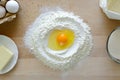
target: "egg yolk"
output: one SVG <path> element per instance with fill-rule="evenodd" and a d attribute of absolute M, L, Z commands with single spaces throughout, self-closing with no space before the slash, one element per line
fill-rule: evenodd
<path fill-rule="evenodd" d="M 67 42 L 68 38 L 67 38 L 66 34 L 62 33 L 58 35 L 57 38 L 58 43 L 60 46 L 64 46 Z"/>
<path fill-rule="evenodd" d="M 63 50 L 70 47 L 74 42 L 74 38 L 75 36 L 73 31 L 68 29 L 63 29 L 65 30 L 53 30 L 50 34 L 48 40 L 48 47 L 53 50 Z"/>

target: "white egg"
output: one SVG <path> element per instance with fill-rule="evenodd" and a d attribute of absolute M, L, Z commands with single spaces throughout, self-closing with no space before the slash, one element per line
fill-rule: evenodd
<path fill-rule="evenodd" d="M 5 8 L 2 6 L 0 6 L 0 18 L 3 18 L 5 16 L 6 12 Z"/>
<path fill-rule="evenodd" d="M 18 2 L 15 1 L 15 0 L 11 0 L 6 3 L 6 8 L 8 12 L 13 13 L 17 13 L 19 9 L 19 5 Z"/>

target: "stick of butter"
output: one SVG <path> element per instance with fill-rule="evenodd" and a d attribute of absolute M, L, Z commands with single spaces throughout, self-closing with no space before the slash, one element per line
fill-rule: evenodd
<path fill-rule="evenodd" d="M 3 70 L 3 69 L 8 63 L 11 59 L 13 55 L 13 54 L 10 50 L 3 46 L 0 46 L 0 71 Z"/>

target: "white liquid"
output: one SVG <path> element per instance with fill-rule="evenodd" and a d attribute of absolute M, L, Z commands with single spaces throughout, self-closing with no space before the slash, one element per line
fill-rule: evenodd
<path fill-rule="evenodd" d="M 120 29 L 118 29 L 114 31 L 111 35 L 109 39 L 108 46 L 109 54 L 115 58 L 120 59 Z"/>

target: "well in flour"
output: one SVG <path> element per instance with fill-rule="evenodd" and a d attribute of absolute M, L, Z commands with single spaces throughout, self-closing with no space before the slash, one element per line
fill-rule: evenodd
<path fill-rule="evenodd" d="M 82 59 L 86 56 L 88 56 L 91 50 L 93 44 L 92 43 L 92 37 L 91 35 L 89 26 L 85 23 L 84 23 L 82 19 L 77 16 L 76 17 L 73 13 L 69 13 L 65 11 L 51 11 L 44 13 L 39 16 L 38 17 L 35 21 L 26 32 L 24 39 L 24 42 L 27 47 L 31 50 L 32 50 L 34 55 L 41 61 L 46 65 L 53 69 L 58 70 L 67 70 L 73 67 L 74 66 Z M 62 32 L 66 34 L 68 39 L 69 40 L 70 40 L 69 37 L 70 37 L 69 34 L 71 34 L 70 32 L 71 30 L 74 34 L 74 40 L 72 44 L 68 47 L 63 48 L 59 50 L 55 50 L 50 48 L 48 45 L 49 40 L 48 42 L 50 36 L 53 36 L 50 34 L 56 30 L 58 30 L 58 32 L 53 33 L 55 34 L 59 34 L 57 33 Z M 57 45 L 57 41 L 55 41 L 51 43 L 53 43 L 53 47 L 56 43 Z M 64 32 L 65 29 L 69 30 L 68 31 L 68 32 Z M 60 47 L 58 44 L 56 47 Z M 56 35 L 54 35 L 55 38 L 56 40 Z M 50 38 L 53 39 L 54 39 L 54 38 Z"/>

